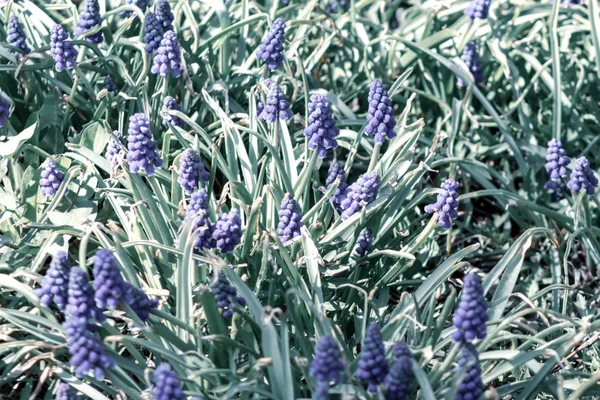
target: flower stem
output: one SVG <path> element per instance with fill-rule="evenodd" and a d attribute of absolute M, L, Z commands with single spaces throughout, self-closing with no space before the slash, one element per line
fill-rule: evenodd
<path fill-rule="evenodd" d="M 372 171 L 375 167 L 377 163 L 381 147 L 381 144 L 377 143 L 378 144 L 375 144 L 368 169 L 368 173 Z"/>

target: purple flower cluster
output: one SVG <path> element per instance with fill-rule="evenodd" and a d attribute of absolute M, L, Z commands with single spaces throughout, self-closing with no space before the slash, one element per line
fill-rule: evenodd
<path fill-rule="evenodd" d="M 376 323 L 372 323 L 368 328 L 361 351 L 356 376 L 362 381 L 368 384 L 368 390 L 372 393 L 376 393 L 378 384 L 383 383 L 388 373 L 388 365 L 385 358 L 385 348 L 379 328 Z"/>
<path fill-rule="evenodd" d="M 26 36 L 17 16 L 12 16 L 9 20 L 7 31 L 7 43 L 10 45 L 20 49 L 23 54 L 29 54 L 31 50 L 27 45 L 26 40 Z M 16 56 L 20 53 L 13 50 L 10 50 L 10 53 Z"/>
<path fill-rule="evenodd" d="M 327 154 L 327 150 L 337 148 L 338 144 L 336 138 L 339 134 L 339 129 L 337 128 L 330 102 L 324 97 L 317 94 L 311 95 L 308 111 L 309 111 L 308 124 L 304 130 L 305 135 L 309 141 L 308 145 L 309 149 L 317 151 L 320 158 L 325 158 Z"/>
<path fill-rule="evenodd" d="M 234 208 L 228 213 L 223 214 L 218 220 L 214 226 L 213 233 L 213 238 L 215 242 L 215 246 L 223 253 L 229 253 L 233 251 L 235 247 L 241 242 L 242 235 L 241 222 L 239 211 Z"/>
<path fill-rule="evenodd" d="M 91 370 L 96 379 L 102 379 L 104 375 L 104 369 L 114 368 L 115 362 L 106 355 L 101 343 L 90 330 L 88 325 L 68 316 L 63 326 L 67 339 L 68 348 L 71 355 L 70 363 L 75 369 L 75 376 L 81 378 Z"/>
<path fill-rule="evenodd" d="M 41 195 L 49 197 L 52 196 L 56 193 L 62 182 L 64 178 L 64 174 L 60 170 L 54 160 L 48 157 L 41 166 L 41 177 L 39 183 Z"/>
<path fill-rule="evenodd" d="M 48 307 L 52 301 L 55 303 L 59 310 L 64 311 L 66 307 L 68 300 L 69 272 L 70 273 L 71 266 L 69 262 L 67 253 L 59 250 L 53 258 L 50 264 L 50 266 L 41 282 L 41 288 L 35 291 L 36 295 L 40 298 L 40 303 Z"/>
<path fill-rule="evenodd" d="M 142 321 L 147 321 L 149 317 L 149 311 L 153 308 L 157 308 L 159 304 L 158 300 L 149 298 L 143 289 L 131 286 L 130 289 L 131 296 L 131 300 L 129 304 L 132 309 L 138 316 Z"/>
<path fill-rule="evenodd" d="M 472 41 L 468 43 L 465 47 L 461 56 L 461 59 L 465 64 L 473 76 L 474 81 L 477 83 L 483 83 L 484 81 L 483 70 L 479 56 L 476 43 Z M 465 85 L 461 78 L 457 78 L 457 86 L 462 87 Z"/>
<path fill-rule="evenodd" d="M 100 15 L 100 8 L 97 0 L 86 0 L 82 11 L 79 16 L 76 29 L 74 31 L 74 36 L 78 36 L 102 24 L 102 19 Z M 87 42 L 98 44 L 103 42 L 103 35 L 101 30 L 95 33 L 86 37 Z"/>
<path fill-rule="evenodd" d="M 477 274 L 472 272 L 465 276 L 461 298 L 454 316 L 453 325 L 457 329 L 453 334 L 452 339 L 458 343 L 471 342 L 477 338 L 483 340 L 486 336 L 486 323 L 488 319 L 487 310 L 487 302 L 485 298 L 480 278 Z"/>
<path fill-rule="evenodd" d="M 163 32 L 171 31 L 174 30 L 173 25 L 174 17 L 168 0 L 158 0 L 155 11 L 156 19 L 160 22 L 162 26 Z"/>
<path fill-rule="evenodd" d="M 144 26 L 144 34 L 143 41 L 145 44 L 145 51 L 151 54 L 155 52 L 160 45 L 164 32 L 163 26 L 161 22 L 156 17 L 154 13 L 148 12 L 145 17 Z"/>
<path fill-rule="evenodd" d="M 555 181 L 559 180 L 567 175 L 567 167 L 570 163 L 570 158 L 566 154 L 566 152 L 559 140 L 553 139 L 548 144 L 545 168 L 549 175 L 551 180 Z"/>
<path fill-rule="evenodd" d="M 170 96 L 164 98 L 162 113 L 163 117 L 163 122 L 162 120 L 163 125 L 167 126 L 169 125 L 181 127 L 184 125 L 184 122 L 178 117 L 170 115 L 167 111 L 172 110 L 177 111 L 181 111 L 182 109 L 175 98 Z"/>
<path fill-rule="evenodd" d="M 438 219 L 439 225 L 445 229 L 451 228 L 453 218 L 454 220 L 459 215 L 457 210 L 459 205 L 457 200 L 458 194 L 456 190 L 459 186 L 458 182 L 451 178 L 450 178 L 441 184 L 441 190 L 437 197 L 436 203 L 425 206 L 425 212 L 432 214 L 438 211 Z"/>
<path fill-rule="evenodd" d="M 68 40 L 68 34 L 61 25 L 55 25 L 51 30 L 50 34 L 51 46 L 51 54 L 55 61 L 55 68 L 57 72 L 59 72 L 66 68 L 67 69 L 72 69 L 75 64 L 75 58 L 78 53 L 74 46 L 72 41 Z"/>
<path fill-rule="evenodd" d="M 103 85 L 106 90 L 110 93 L 113 94 L 116 92 L 117 92 L 118 88 L 117 86 L 110 75 L 106 75 L 104 81 Z"/>
<path fill-rule="evenodd" d="M 262 107 L 261 111 L 258 115 L 258 120 L 274 123 L 280 118 L 284 120 L 288 120 L 292 118 L 293 114 L 290 110 L 290 104 L 285 93 L 282 90 L 280 86 L 272 82 L 269 86 L 269 91 L 266 100 L 266 104 Z"/>
<path fill-rule="evenodd" d="M 158 48 L 155 50 L 154 63 L 150 71 L 155 74 L 159 74 L 166 77 L 170 73 L 175 79 L 181 76 L 182 69 L 181 60 L 181 51 L 176 33 L 171 30 L 165 32 Z"/>
<path fill-rule="evenodd" d="M 105 157 L 113 166 L 117 164 L 117 156 L 121 153 L 122 149 L 123 141 L 123 135 L 118 131 L 113 131 L 114 136 L 110 139 L 105 152 Z"/>
<path fill-rule="evenodd" d="M 464 13 L 472 19 L 486 19 L 488 16 L 491 0 L 472 0 Z"/>
<path fill-rule="evenodd" d="M 184 400 L 187 398 L 181 388 L 181 384 L 177 375 L 172 369 L 170 365 L 166 363 L 162 363 L 154 370 L 154 379 L 155 383 L 154 394 L 154 400 Z"/>
<path fill-rule="evenodd" d="M 163 162 L 156 150 L 156 144 L 153 139 L 152 133 L 150 129 L 150 122 L 147 116 L 142 113 L 137 113 L 130 117 L 128 131 L 128 148 L 127 159 L 130 165 L 131 171 L 135 173 L 142 171 L 149 175 L 153 175 L 156 167 L 161 167 Z"/>
<path fill-rule="evenodd" d="M 70 385 L 64 382 L 60 382 L 58 385 L 57 392 L 56 390 L 55 400 L 79 400 L 79 396 L 77 396 L 75 391 L 74 391 Z"/>
<path fill-rule="evenodd" d="M 455 400 L 475 400 L 480 399 L 484 391 L 483 382 L 481 376 L 482 370 L 478 358 L 477 350 L 470 344 L 462 347 L 461 353 L 458 364 L 457 375 L 462 373 L 462 377 L 459 383 L 456 395 Z"/>
<path fill-rule="evenodd" d="M 279 220 L 277 231 L 278 234 L 282 243 L 286 243 L 290 240 L 300 236 L 301 232 L 300 230 L 303 225 L 302 221 L 302 214 L 298 205 L 294 198 L 288 193 L 286 193 L 282 201 L 280 210 L 278 214 Z"/>
<path fill-rule="evenodd" d="M 4 127 L 4 124 L 7 118 L 9 118 L 11 113 L 10 108 L 10 104 L 8 100 L 3 96 L 2 96 L 0 92 L 0 128 Z"/>
<path fill-rule="evenodd" d="M 151 0 L 126 0 L 127 4 L 134 5 L 136 6 L 144 13 L 149 6 L 150 6 Z M 133 12 L 129 11 L 125 11 L 120 14 L 125 17 L 129 16 Z"/>
<path fill-rule="evenodd" d="M 590 166 L 589 162 L 586 157 L 581 157 L 576 160 L 575 164 L 569 178 L 568 186 L 572 191 L 576 193 L 583 189 L 585 190 L 588 195 L 592 195 L 595 193 L 595 189 L 598 185 L 598 180 Z"/>
<path fill-rule="evenodd" d="M 373 249 L 373 243 L 372 236 L 370 232 L 366 227 L 359 233 L 354 251 L 360 256 L 363 256 L 368 253 Z"/>
<path fill-rule="evenodd" d="M 361 175 L 356 182 L 355 182 L 346 189 L 345 198 L 340 202 L 340 207 L 343 211 L 341 216 L 342 220 L 346 220 L 376 199 L 381 181 L 379 176 L 376 171 L 372 171 L 372 172 Z"/>
<path fill-rule="evenodd" d="M 79 322 L 87 328 L 95 323 L 96 321 L 101 323 L 105 321 L 106 317 L 96 305 L 94 298 L 95 296 L 94 290 L 88 279 L 86 274 L 79 266 L 75 266 L 70 269 L 68 288 L 68 303 L 66 309 L 68 320 L 75 322 Z"/>
<path fill-rule="evenodd" d="M 414 377 L 414 372 L 412 368 L 412 355 L 409 348 L 403 341 L 399 341 L 394 345 L 393 363 L 388 375 L 386 377 L 384 383 L 387 393 L 386 400 L 405 400 L 412 390 L 412 384 Z"/>
<path fill-rule="evenodd" d="M 217 303 L 217 307 L 221 309 L 224 318 L 232 318 L 233 314 L 233 304 L 234 302 L 243 307 L 246 303 L 244 298 L 237 295 L 236 289 L 232 286 L 223 273 L 218 273 L 215 280 L 212 285 L 213 294 Z"/>
<path fill-rule="evenodd" d="M 285 41 L 285 30 L 286 24 L 283 18 L 277 18 L 274 22 L 263 43 L 259 47 L 256 53 L 257 58 L 268 66 L 271 71 L 275 71 L 283 61 L 284 58 L 283 53 L 283 45 Z"/>
<path fill-rule="evenodd" d="M 94 278 L 93 286 L 95 290 L 95 300 L 96 304 L 100 309 L 113 308 L 117 308 L 122 300 L 129 303 L 133 300 L 130 290 L 130 284 L 124 280 L 118 267 L 116 258 L 111 251 L 104 249 L 99 249 L 93 258 L 93 270 Z"/>
<path fill-rule="evenodd" d="M 333 205 L 337 207 L 343 199 L 348 185 L 346 181 L 346 176 L 343 164 L 337 161 L 333 161 L 330 165 L 327 175 L 326 180 L 326 188 L 329 189 L 333 185 L 336 180 L 340 180 L 338 187 L 335 192 L 330 199 Z"/>
<path fill-rule="evenodd" d="M 186 193 L 190 194 L 199 187 L 199 182 L 200 178 L 203 182 L 207 182 L 210 178 L 210 173 L 206 170 L 198 152 L 192 149 L 187 149 L 181 154 L 178 181 Z"/>
<path fill-rule="evenodd" d="M 380 80 L 375 80 L 372 85 L 368 97 L 369 107 L 367 117 L 368 123 L 363 132 L 367 135 L 375 135 L 374 140 L 375 144 L 383 144 L 386 138 L 391 139 L 396 137 L 395 127 L 396 123 L 393 114 L 392 104 L 387 91 Z"/>
<path fill-rule="evenodd" d="M 212 238 L 213 226 L 210 220 L 210 214 L 208 208 L 208 196 L 205 189 L 201 188 L 198 191 L 192 194 L 186 213 L 184 224 L 192 223 L 192 233 L 198 233 L 194 240 L 194 248 L 198 251 L 215 247 L 214 246 L 214 239 Z"/>
<path fill-rule="evenodd" d="M 315 355 L 310 368 L 310 375 L 320 384 L 328 384 L 332 381 L 339 385 L 342 381 L 342 374 L 345 368 L 345 364 L 342 360 L 342 354 L 334 338 L 330 336 L 322 336 L 318 341 L 315 350 Z"/>

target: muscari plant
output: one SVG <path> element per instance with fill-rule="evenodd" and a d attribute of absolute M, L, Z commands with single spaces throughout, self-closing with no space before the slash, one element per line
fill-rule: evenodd
<path fill-rule="evenodd" d="M 78 9 L 37 1 L 1 5 L 3 59 L 0 86 L 0 318 L 3 334 L 0 389 L 8 398 L 177 399 L 443 399 L 510 398 L 571 399 L 600 397 L 595 375 L 599 364 L 596 267 L 600 262 L 595 144 L 598 126 L 594 111 L 600 99 L 592 79 L 598 72 L 594 30 L 573 28 L 574 15 L 581 26 L 593 25 L 593 8 L 526 3 L 508 7 L 486 1 L 410 4 L 374 2 L 281 2 L 85 1 Z M 402 6 L 402 24 L 388 29 Z M 486 45 L 485 57 L 480 59 L 475 44 Z"/>

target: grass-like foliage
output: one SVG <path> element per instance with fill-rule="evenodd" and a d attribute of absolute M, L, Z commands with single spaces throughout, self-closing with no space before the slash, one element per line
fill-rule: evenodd
<path fill-rule="evenodd" d="M 600 108 L 600 22 L 598 0 L 571 1 L 463 0 L 436 1 L 374 0 L 83 0 L 3 0 L 0 9 L 0 397 L 11 399 L 278 399 L 600 399 L 600 320 L 597 316 L 600 251 L 600 204 L 596 197 Z"/>

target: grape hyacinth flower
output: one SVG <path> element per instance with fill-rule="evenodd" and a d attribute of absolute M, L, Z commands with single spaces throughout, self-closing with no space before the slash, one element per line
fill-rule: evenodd
<path fill-rule="evenodd" d="M 152 54 L 157 50 L 160 45 L 164 32 L 162 24 L 156 17 L 154 13 L 148 12 L 145 17 L 144 28 L 144 34 L 143 41 L 145 44 L 145 51 L 150 54 Z"/>
<path fill-rule="evenodd" d="M 567 174 L 567 167 L 570 163 L 570 158 L 566 154 L 561 142 L 557 139 L 553 139 L 548 142 L 548 146 L 545 167 L 552 181 L 557 181 L 566 176 Z"/>
<path fill-rule="evenodd" d="M 181 60 L 181 52 L 176 33 L 171 30 L 165 32 L 159 46 L 156 50 L 154 58 L 154 64 L 151 69 L 151 72 L 155 74 L 159 74 L 166 77 L 170 74 L 175 78 L 181 76 L 182 69 Z"/>
<path fill-rule="evenodd" d="M 284 7 L 289 5 L 290 4 L 290 0 L 281 0 L 281 5 L 284 6 Z"/>
<path fill-rule="evenodd" d="M 182 111 L 182 109 L 175 98 L 170 96 L 168 96 L 164 99 L 162 112 L 163 118 L 162 124 L 166 126 L 171 125 L 175 126 L 182 127 L 184 124 L 183 120 L 178 117 L 170 115 L 167 111 L 169 110 Z"/>
<path fill-rule="evenodd" d="M 461 380 L 458 386 L 455 400 L 473 400 L 480 399 L 484 391 L 483 382 L 481 376 L 481 367 L 478 358 L 477 350 L 470 344 L 462 347 L 460 358 L 459 358 L 457 374 L 462 374 Z"/>
<path fill-rule="evenodd" d="M 337 12 L 339 7 L 338 6 L 337 0 L 329 0 L 326 5 L 325 10 L 327 13 L 332 14 L 336 13 Z"/>
<path fill-rule="evenodd" d="M 471 2 L 467 8 L 464 13 L 472 19 L 486 19 L 488 16 L 491 0 L 471 0 Z"/>
<path fill-rule="evenodd" d="M 478 54 L 477 47 L 476 43 L 472 41 L 468 43 L 465 47 L 461 56 L 461 59 L 465 64 L 472 75 L 475 83 L 483 83 L 484 81 L 483 70 L 480 59 Z M 461 78 L 457 78 L 457 87 L 464 87 L 464 83 Z"/>
<path fill-rule="evenodd" d="M 381 183 L 379 175 L 374 171 L 361 175 L 356 182 L 355 182 L 346 189 L 345 198 L 340 202 L 340 207 L 343 211 L 341 216 L 342 220 L 346 220 L 376 199 L 379 188 Z"/>
<path fill-rule="evenodd" d="M 58 251 L 51 261 L 50 266 L 41 282 L 41 288 L 35 291 L 36 295 L 40 298 L 40 303 L 47 307 L 53 302 L 55 303 L 59 310 L 64 311 L 68 301 L 69 274 L 71 266 L 68 260 L 68 255 L 63 251 Z"/>
<path fill-rule="evenodd" d="M 328 400 L 330 399 L 329 394 L 329 384 L 327 383 L 319 382 L 313 394 L 312 399 L 313 400 Z"/>
<path fill-rule="evenodd" d="M 156 144 L 153 139 L 152 133 L 150 129 L 150 122 L 147 116 L 142 113 L 137 113 L 130 117 L 128 131 L 128 148 L 127 159 L 130 165 L 131 170 L 134 174 L 143 170 L 148 176 L 153 175 L 156 167 L 161 167 L 163 162 L 156 150 Z"/>
<path fill-rule="evenodd" d="M 551 195 L 552 201 L 557 202 L 565 198 L 565 192 L 568 186 L 564 182 L 560 181 L 549 181 L 545 183 L 544 188 L 546 190 L 551 191 Z"/>
<path fill-rule="evenodd" d="M 317 342 L 315 350 L 315 355 L 310 368 L 310 375 L 319 383 L 329 384 L 329 382 L 333 381 L 337 384 L 342 383 L 342 374 L 345 368 L 345 366 L 342 360 L 342 354 L 334 338 L 330 336 L 322 336 Z"/>
<path fill-rule="evenodd" d="M 241 222 L 239 211 L 234 208 L 228 213 L 223 214 L 219 219 L 214 226 L 213 234 L 213 238 L 215 241 L 215 246 L 223 253 L 229 253 L 233 251 L 235 247 L 241 242 L 242 235 Z"/>
<path fill-rule="evenodd" d="M 384 143 L 386 137 L 391 140 L 396 137 L 395 127 L 396 123 L 393 114 L 392 104 L 387 91 L 381 81 L 377 79 L 372 84 L 368 97 L 369 107 L 367 117 L 368 123 L 363 132 L 367 135 L 374 135 L 374 143 L 380 145 Z"/>
<path fill-rule="evenodd" d="M 72 41 L 68 40 L 68 34 L 61 25 L 56 25 L 51 29 L 50 36 L 51 54 L 55 61 L 55 68 L 57 72 L 61 72 L 64 69 L 72 69 L 75 64 L 75 58 L 78 53 L 74 46 Z"/>
<path fill-rule="evenodd" d="M 368 328 L 361 351 L 356 376 L 362 381 L 368 383 L 368 390 L 372 393 L 376 393 L 378 384 L 383 383 L 388 372 L 388 366 L 385 357 L 385 348 L 378 325 L 373 322 Z"/>
<path fill-rule="evenodd" d="M 100 309 L 113 308 L 117 308 L 122 300 L 128 303 L 132 302 L 132 296 L 130 292 L 130 284 L 124 280 L 117 265 L 117 259 L 111 251 L 104 249 L 99 249 L 95 254 L 93 258 L 93 268 L 94 280 L 93 285 L 95 292 L 95 298 L 96 304 Z"/>
<path fill-rule="evenodd" d="M 256 53 L 257 58 L 268 66 L 271 71 L 275 71 L 283 61 L 284 58 L 283 53 L 283 45 L 285 41 L 285 30 L 286 24 L 283 18 L 277 18 L 274 22 L 267 35 L 264 42 L 259 47 Z"/>
<path fill-rule="evenodd" d="M 336 125 L 330 102 L 324 97 L 317 94 L 311 95 L 308 110 L 309 111 L 308 124 L 304 130 L 305 135 L 309 141 L 308 145 L 309 149 L 317 151 L 319 159 L 327 157 L 327 150 L 337 148 L 338 144 L 336 138 L 340 132 Z"/>
<path fill-rule="evenodd" d="M 154 374 L 155 385 L 154 390 L 154 400 L 186 400 L 186 397 L 181 388 L 180 380 L 169 364 L 163 362 L 155 369 Z"/>
<path fill-rule="evenodd" d="M 282 243 L 286 243 L 290 240 L 300 236 L 301 232 L 300 230 L 303 225 L 302 221 L 302 214 L 298 205 L 294 198 L 288 193 L 286 193 L 282 201 L 280 209 L 278 213 L 279 219 L 277 230 L 279 236 Z"/>
<path fill-rule="evenodd" d="M 364 228 L 359 234 L 354 251 L 360 256 L 363 256 L 369 252 L 373 249 L 372 236 L 368 229 Z"/>
<path fill-rule="evenodd" d="M 326 189 L 329 189 L 334 183 L 337 179 L 341 180 L 335 192 L 332 196 L 330 200 L 334 206 L 339 206 L 345 195 L 345 192 L 348 186 L 346 180 L 346 176 L 343 164 L 337 161 L 333 161 L 330 165 L 327 175 L 326 180 Z"/>
<path fill-rule="evenodd" d="M 66 320 L 63 325 L 67 340 L 68 347 L 71 354 L 70 364 L 75 368 L 75 374 L 78 378 L 82 378 L 91 370 L 96 379 L 103 379 L 104 375 L 104 369 L 115 368 L 115 362 L 107 356 L 100 341 L 94 335 L 87 324 L 79 319 L 67 314 Z"/>
<path fill-rule="evenodd" d="M 74 31 L 74 36 L 78 36 L 102 24 L 102 19 L 100 15 L 100 10 L 98 0 L 86 0 L 82 11 L 77 22 L 77 26 Z M 86 37 L 87 42 L 98 44 L 103 42 L 103 34 L 101 30 L 95 33 Z"/>
<path fill-rule="evenodd" d="M 68 384 L 64 382 L 60 382 L 58 385 L 57 392 L 56 390 L 55 400 L 79 400 L 79 397 L 69 384 Z"/>
<path fill-rule="evenodd" d="M 213 226 L 210 220 L 210 216 L 208 208 L 208 196 L 205 189 L 201 188 L 198 191 L 192 194 L 186 213 L 184 221 L 184 225 L 191 222 L 193 223 L 191 232 L 197 232 L 197 235 L 194 240 L 194 248 L 199 251 L 202 249 L 214 248 L 214 240 L 212 236 Z"/>
<path fill-rule="evenodd" d="M 129 303 L 132 309 L 142 321 L 147 321 L 150 315 L 149 312 L 151 308 L 157 308 L 159 304 L 158 300 L 149 298 L 143 289 L 131 286 L 130 292 L 131 294 L 131 300 Z"/>
<path fill-rule="evenodd" d="M 60 170 L 54 160 L 48 157 L 41 166 L 42 169 L 39 183 L 41 195 L 49 197 L 52 196 L 56 193 L 62 182 L 64 178 L 64 174 Z"/>
<path fill-rule="evenodd" d="M 110 75 L 106 75 L 104 81 L 103 85 L 106 90 L 110 93 L 113 94 L 116 92 L 117 92 L 118 88 L 117 86 Z"/>
<path fill-rule="evenodd" d="M 66 307 L 66 312 L 68 319 L 74 323 L 78 321 L 85 325 L 91 325 L 95 321 L 102 323 L 106 318 L 102 311 L 96 307 L 94 290 L 88 279 L 86 274 L 79 266 L 75 266 L 70 269 L 68 289 L 68 303 Z"/>
<path fill-rule="evenodd" d="M 569 178 L 568 186 L 572 191 L 576 193 L 583 189 L 585 190 L 587 194 L 591 196 L 595 193 L 595 189 L 598 185 L 598 180 L 590 166 L 589 162 L 586 157 L 581 157 L 575 161 L 575 164 Z"/>
<path fill-rule="evenodd" d="M 156 20 L 160 22 L 162 26 L 163 32 L 170 31 L 174 30 L 173 25 L 174 17 L 168 0 L 158 0 L 155 11 Z"/>
<path fill-rule="evenodd" d="M 236 289 L 232 286 L 223 273 L 218 273 L 215 280 L 211 285 L 215 299 L 217 303 L 217 307 L 221 309 L 224 318 L 232 318 L 233 314 L 233 302 L 238 303 L 241 307 L 245 306 L 246 302 L 244 298 L 237 295 Z"/>
<path fill-rule="evenodd" d="M 284 93 L 279 85 L 272 83 L 269 87 L 269 91 L 267 95 L 266 102 L 258 116 L 258 119 L 265 122 L 274 123 L 280 118 L 284 120 L 288 120 L 292 118 L 293 114 L 290 110 L 290 104 L 285 93 Z"/>
<path fill-rule="evenodd" d="M 453 319 L 453 325 L 457 330 L 453 333 L 452 338 L 455 342 L 460 343 L 471 342 L 476 339 L 484 339 L 486 336 L 486 322 L 488 321 L 487 308 L 487 302 L 484 295 L 480 277 L 476 273 L 472 272 L 465 276 L 461 295 L 459 303 Z"/>
<path fill-rule="evenodd" d="M 26 42 L 26 36 L 17 16 L 12 16 L 9 20 L 7 31 L 7 43 L 10 45 L 20 49 L 23 54 L 29 54 L 31 51 Z M 10 53 L 16 56 L 20 53 L 16 52 L 18 51 L 10 50 Z"/>
<path fill-rule="evenodd" d="M 210 178 L 210 173 L 206 170 L 198 152 L 192 149 L 187 149 L 182 154 L 180 158 L 178 182 L 185 191 L 186 193 L 191 194 L 199 187 L 199 182 L 200 178 L 204 182 L 208 182 Z"/>
<path fill-rule="evenodd" d="M 105 157 L 113 166 L 117 165 L 117 157 L 121 153 L 122 149 L 123 141 L 123 136 L 120 132 L 115 130 L 113 133 L 114 137 L 109 140 L 105 153 Z"/>
<path fill-rule="evenodd" d="M 0 128 L 4 127 L 5 122 L 8 117 L 9 119 L 11 112 L 11 107 L 9 102 L 5 97 L 0 94 Z"/>
<path fill-rule="evenodd" d="M 138 7 L 141 11 L 143 14 L 150 5 L 151 1 L 152 0 L 126 0 L 127 4 L 134 5 Z M 131 15 L 133 13 L 130 11 L 125 11 L 121 13 L 122 16 L 127 17 Z M 137 20 L 137 15 L 136 18 Z"/>
<path fill-rule="evenodd" d="M 459 204 L 457 200 L 458 194 L 456 190 L 459 186 L 458 182 L 451 178 L 450 178 L 441 184 L 441 190 L 437 197 L 436 203 L 425 206 L 425 212 L 432 214 L 438 211 L 438 220 L 439 224 L 442 228 L 447 229 L 451 227 L 453 221 L 458 215 L 457 211 Z"/>
<path fill-rule="evenodd" d="M 393 363 L 389 373 L 386 377 L 384 383 L 387 390 L 386 400 L 405 400 L 412 390 L 412 382 L 414 378 L 414 373 L 412 367 L 412 354 L 404 342 L 400 341 L 394 345 Z"/>

